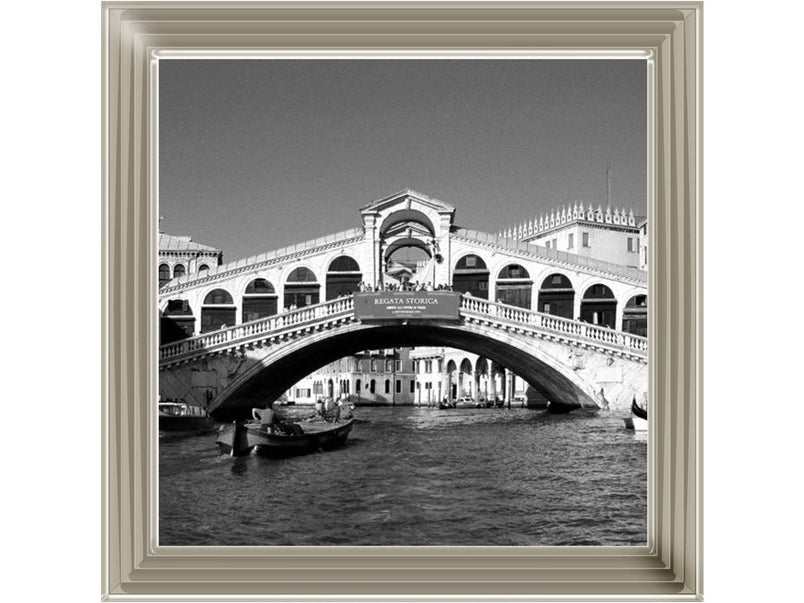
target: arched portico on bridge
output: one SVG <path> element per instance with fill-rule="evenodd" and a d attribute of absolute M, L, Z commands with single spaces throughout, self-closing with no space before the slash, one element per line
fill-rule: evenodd
<path fill-rule="evenodd" d="M 275 399 L 300 379 L 331 362 L 366 349 L 392 347 L 445 346 L 474 352 L 493 362 L 493 367 L 505 367 L 520 376 L 546 398 L 584 406 L 595 404 L 595 385 L 586 382 L 579 374 L 535 346 L 524 347 L 514 334 L 490 334 L 476 324 L 452 325 L 447 324 L 387 325 L 372 326 L 354 323 L 342 327 L 335 332 L 324 331 L 298 341 L 289 342 L 277 347 L 240 375 L 219 394 L 210 409 L 218 418 L 225 419 L 256 406 L 263 406 Z M 469 362 L 468 375 L 469 383 L 461 383 L 462 369 L 454 365 L 446 365 L 447 391 L 460 395 L 462 386 L 464 392 L 472 392 L 471 377 L 475 371 Z M 384 381 L 375 382 L 373 378 L 368 387 L 381 389 L 385 387 Z M 498 389 L 505 391 L 505 384 Z"/>

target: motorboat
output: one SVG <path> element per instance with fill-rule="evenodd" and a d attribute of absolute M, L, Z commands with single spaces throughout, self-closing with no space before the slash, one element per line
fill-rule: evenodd
<path fill-rule="evenodd" d="M 165 433 L 188 435 L 193 435 L 207 433 L 215 429 L 215 421 L 204 409 L 199 406 L 182 401 L 164 401 L 158 403 L 159 431 Z"/>

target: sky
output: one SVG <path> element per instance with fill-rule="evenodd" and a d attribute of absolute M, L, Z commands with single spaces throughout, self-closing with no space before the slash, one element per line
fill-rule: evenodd
<path fill-rule="evenodd" d="M 611 165 L 611 204 L 646 216 L 646 62 L 638 60 L 161 60 L 159 66 L 159 210 L 162 231 L 222 249 L 226 262 L 359 226 L 361 206 L 404 189 L 412 189 L 456 206 L 456 225 L 493 233 L 577 200 L 606 204 L 606 166 Z"/>

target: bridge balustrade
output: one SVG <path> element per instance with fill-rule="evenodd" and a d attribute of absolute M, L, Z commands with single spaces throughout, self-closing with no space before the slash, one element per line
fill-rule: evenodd
<path fill-rule="evenodd" d="M 473 297 L 462 295 L 459 306 L 460 315 L 475 315 L 485 319 L 493 318 L 514 326 L 530 326 L 535 330 L 565 334 L 574 339 L 595 341 L 606 345 L 635 351 L 643 355 L 647 353 L 647 338 L 587 323 Z M 316 322 L 338 316 L 351 316 L 354 310 L 354 296 L 349 296 L 275 315 L 254 321 L 161 346 L 159 352 L 160 360 L 167 360 L 186 355 L 243 341 L 262 335 L 281 332 L 286 329 Z"/>
<path fill-rule="evenodd" d="M 512 323 L 532 325 L 537 328 L 567 334 L 580 339 L 587 339 L 644 353 L 647 353 L 647 339 L 642 337 L 596 325 L 512 306 L 466 296 L 462 296 L 460 307 L 462 311 L 475 313 L 484 316 L 496 317 Z"/>
<path fill-rule="evenodd" d="M 321 319 L 352 312 L 354 308 L 354 301 L 353 297 L 332 300 L 313 306 L 305 307 L 235 326 L 165 345 L 160 347 L 160 360 L 165 360 L 190 353 L 220 346 L 230 342 L 234 342 L 308 323 L 316 322 Z"/>

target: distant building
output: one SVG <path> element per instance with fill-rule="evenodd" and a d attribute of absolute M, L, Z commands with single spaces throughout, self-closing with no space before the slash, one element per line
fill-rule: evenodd
<path fill-rule="evenodd" d="M 298 404 L 313 404 L 319 397 L 338 399 L 345 395 L 349 401 L 357 405 L 411 405 L 414 401 L 415 384 L 413 366 L 408 348 L 387 349 L 366 351 L 334 361 L 298 382 L 286 394 L 287 400 L 291 400 Z"/>
<path fill-rule="evenodd" d="M 630 267 L 640 267 L 640 224 L 647 224 L 644 216 L 636 216 L 632 210 L 598 206 L 595 210 L 591 204 L 577 203 L 570 207 L 561 208 L 500 232 L 499 236 L 539 245 L 548 248 Z"/>
<path fill-rule="evenodd" d="M 467 397 L 479 403 L 492 402 L 496 400 L 518 406 L 546 406 L 546 400 L 525 381 L 498 363 L 466 351 L 447 347 L 419 347 L 411 350 L 410 356 L 412 360 L 416 383 L 414 403 L 419 406 L 434 406 L 444 399 L 453 400 Z"/>
<path fill-rule="evenodd" d="M 223 263 L 223 251 L 212 247 L 193 242 L 191 237 L 170 235 L 160 232 L 158 243 L 158 275 L 160 288 L 173 279 L 187 275 L 215 268 Z"/>
<path fill-rule="evenodd" d="M 193 242 L 191 237 L 170 235 L 160 232 L 158 242 L 158 276 L 160 289 L 172 280 L 181 278 L 193 273 L 204 272 L 217 267 L 223 263 L 223 252 L 212 247 Z M 176 299 L 168 302 L 164 310 L 160 312 L 160 343 L 169 343 L 195 334 L 195 322 L 189 302 L 185 299 Z"/>
<path fill-rule="evenodd" d="M 639 269 L 647 271 L 648 267 L 648 222 L 646 218 L 638 224 L 639 232 L 639 246 L 640 250 Z"/>

